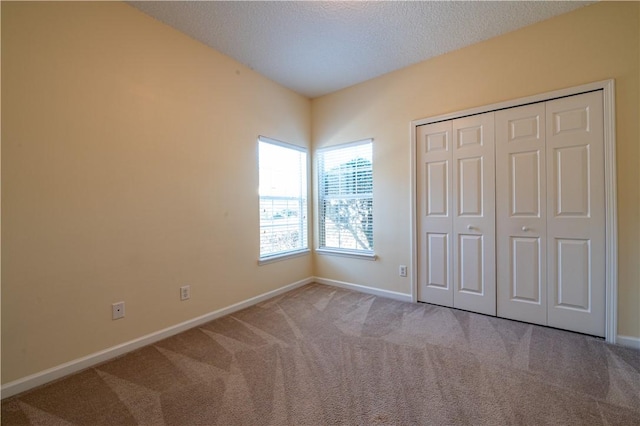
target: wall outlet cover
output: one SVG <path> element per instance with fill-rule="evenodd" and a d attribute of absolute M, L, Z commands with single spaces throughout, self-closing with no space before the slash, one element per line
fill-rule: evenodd
<path fill-rule="evenodd" d="M 125 316 L 125 303 L 126 302 L 122 301 L 121 302 L 117 302 L 112 304 L 112 319 L 114 320 L 122 318 Z"/>

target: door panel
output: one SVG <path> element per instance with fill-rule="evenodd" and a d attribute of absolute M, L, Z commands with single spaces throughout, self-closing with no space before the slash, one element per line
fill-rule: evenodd
<path fill-rule="evenodd" d="M 441 151 L 449 151 L 449 144 L 450 136 L 449 131 L 445 130 L 445 131 L 436 132 L 432 134 L 427 133 L 422 136 L 426 139 L 425 152 L 430 153 Z"/>
<path fill-rule="evenodd" d="M 555 149 L 555 186 L 554 190 L 556 195 L 556 216 L 580 216 L 584 217 L 589 216 L 590 175 L 589 166 L 590 162 L 589 145 L 575 146 Z"/>
<path fill-rule="evenodd" d="M 428 272 L 426 287 L 438 287 L 446 290 L 449 286 L 448 273 L 447 265 L 449 265 L 448 234 L 427 233 L 427 245 L 426 250 L 427 274 Z"/>
<path fill-rule="evenodd" d="M 426 163 L 427 170 L 426 175 L 426 183 L 427 193 L 425 194 L 426 200 L 426 212 L 427 216 L 448 216 L 448 161 L 435 161 Z"/>
<path fill-rule="evenodd" d="M 549 190 L 547 194 L 547 215 L 548 237 L 547 241 L 548 265 L 547 285 L 548 289 L 548 325 L 556 327 L 604 337 L 605 319 L 605 278 L 604 155 L 602 91 L 598 91 L 546 102 L 546 118 L 552 125 L 547 127 L 547 154 Z"/>
<path fill-rule="evenodd" d="M 453 190 L 455 194 L 453 211 L 454 253 L 454 286 L 453 307 L 491 315 L 496 315 L 495 260 L 495 185 L 494 112 L 453 120 L 454 149 L 453 154 Z"/>
<path fill-rule="evenodd" d="M 482 128 L 484 126 L 473 121 L 467 121 L 466 123 L 456 129 L 456 138 L 457 142 L 456 145 L 458 149 L 470 147 L 479 147 L 483 145 L 483 131 L 487 130 Z"/>
<path fill-rule="evenodd" d="M 532 140 L 537 140 L 540 138 L 541 128 L 541 121 L 545 118 L 536 112 L 541 104 L 538 104 L 538 107 L 530 108 L 525 107 L 515 108 L 505 111 L 505 114 L 511 117 L 506 124 L 508 126 L 506 130 L 508 133 L 507 140 L 511 143 L 518 142 L 525 142 Z M 522 115 L 513 116 L 513 111 L 521 111 L 517 114 L 522 114 L 522 111 L 531 111 L 531 114 L 526 112 Z M 541 129 L 544 130 L 544 125 Z"/>
<path fill-rule="evenodd" d="M 591 273 L 589 265 L 590 261 L 590 249 L 588 240 L 576 240 L 556 239 L 557 279 L 556 292 L 557 308 L 562 309 L 569 309 L 585 311 L 590 311 L 591 278 Z"/>
<path fill-rule="evenodd" d="M 477 157 L 473 158 L 464 158 L 458 160 L 458 179 L 459 185 L 457 189 L 458 199 L 458 216 L 481 216 L 483 212 L 482 206 L 483 180 L 483 176 L 482 157 Z"/>
<path fill-rule="evenodd" d="M 577 105 L 572 99 L 571 106 L 565 109 L 555 110 L 551 113 L 553 126 L 552 131 L 554 136 L 566 132 L 577 131 L 588 132 L 589 130 L 590 119 L 589 106 L 583 105 Z M 577 106 L 577 108 L 572 108 L 573 106 Z"/>
<path fill-rule="evenodd" d="M 496 153 L 497 291 L 497 312 L 499 316 L 543 325 L 547 324 L 546 253 L 546 194 L 545 107 L 544 102 L 496 112 Z"/>
<path fill-rule="evenodd" d="M 540 149 L 534 151 L 513 153 L 509 154 L 511 160 L 509 166 L 509 194 L 511 209 L 511 216 L 531 217 L 529 216 L 540 217 L 540 203 L 541 197 L 540 190 L 541 184 L 540 177 Z"/>
<path fill-rule="evenodd" d="M 509 299 L 519 302 L 539 304 L 541 303 L 542 284 L 540 248 L 540 238 L 522 237 L 511 237 L 510 254 L 509 262 L 511 266 L 510 287 Z"/>
<path fill-rule="evenodd" d="M 417 178 L 418 214 L 418 233 L 419 237 L 418 256 L 418 300 L 453 307 L 452 256 L 452 198 L 450 194 L 452 187 L 452 121 L 419 126 L 416 133 L 417 150 L 417 169 L 419 174 Z"/>
<path fill-rule="evenodd" d="M 483 266 L 483 247 L 481 235 L 470 235 L 458 234 L 459 241 L 458 248 L 458 256 L 459 260 L 458 264 L 459 272 L 459 292 L 464 293 L 470 293 L 482 295 L 485 289 L 484 283 Z"/>

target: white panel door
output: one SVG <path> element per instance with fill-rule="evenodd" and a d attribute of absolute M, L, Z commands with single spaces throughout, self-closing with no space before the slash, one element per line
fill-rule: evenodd
<path fill-rule="evenodd" d="M 496 315 L 495 246 L 495 225 L 494 112 L 453 120 L 453 241 L 453 268 L 454 284 L 453 307 L 491 315 Z"/>
<path fill-rule="evenodd" d="M 547 178 L 547 198 L 548 316 L 548 325 L 593 335 L 604 336 L 605 326 L 605 229 L 603 109 L 602 92 L 598 91 L 546 102 Z"/>
<path fill-rule="evenodd" d="M 545 103 L 539 103 L 496 112 L 496 190 L 497 316 L 545 325 L 547 321 L 546 197 Z"/>
<path fill-rule="evenodd" d="M 453 147 L 452 134 L 452 121 L 419 126 L 416 137 L 418 153 L 417 157 L 418 231 L 419 235 L 418 258 L 418 300 L 453 307 L 453 296 L 452 257 L 453 250 L 452 237 L 453 224 L 452 219 L 452 151 Z"/>

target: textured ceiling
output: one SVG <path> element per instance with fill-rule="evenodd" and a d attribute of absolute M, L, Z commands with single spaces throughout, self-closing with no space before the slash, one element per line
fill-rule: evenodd
<path fill-rule="evenodd" d="M 283 1 L 251 2 L 246 1 L 133 1 L 128 4 L 231 57 L 278 83 L 308 97 L 315 97 L 341 89 L 444 53 L 461 48 L 583 6 L 589 2 L 526 1 L 500 2 L 372 1 L 355 2 Z"/>

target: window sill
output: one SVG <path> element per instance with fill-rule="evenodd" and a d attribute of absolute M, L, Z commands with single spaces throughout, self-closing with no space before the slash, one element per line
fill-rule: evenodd
<path fill-rule="evenodd" d="M 367 252 L 363 251 L 331 249 L 325 248 L 319 248 L 314 250 L 317 254 L 354 258 L 373 261 L 377 260 L 377 255 L 373 252 Z"/>
<path fill-rule="evenodd" d="M 263 257 L 258 260 L 258 264 L 259 266 L 288 259 L 302 256 L 306 255 L 310 253 L 310 249 L 302 249 L 302 250 L 272 255 Z"/>

